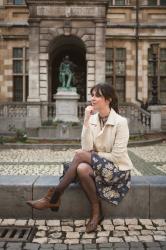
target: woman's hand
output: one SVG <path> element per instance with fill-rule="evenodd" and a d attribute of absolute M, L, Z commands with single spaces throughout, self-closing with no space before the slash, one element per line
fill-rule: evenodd
<path fill-rule="evenodd" d="M 94 112 L 94 107 L 90 105 L 86 107 L 85 110 L 84 124 L 86 127 L 88 124 L 88 122 L 92 114 L 93 116 Z"/>

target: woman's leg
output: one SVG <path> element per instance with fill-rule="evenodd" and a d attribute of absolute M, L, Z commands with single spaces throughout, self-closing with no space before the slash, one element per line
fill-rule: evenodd
<path fill-rule="evenodd" d="M 100 219 L 101 210 L 100 205 L 99 199 L 97 196 L 95 183 L 93 179 L 93 171 L 90 165 L 86 163 L 81 163 L 77 168 L 77 173 L 82 187 L 91 205 L 91 216 L 86 228 L 86 232 L 89 233 L 95 231 L 96 231 L 98 223 L 99 223 Z"/>
<path fill-rule="evenodd" d="M 91 164 L 91 153 L 87 151 L 81 150 L 77 150 L 72 162 L 68 170 L 60 183 L 54 188 L 49 189 L 47 195 L 44 197 L 38 200 L 34 201 L 29 201 L 26 203 L 34 208 L 42 210 L 42 209 L 49 208 L 55 208 L 55 211 L 57 211 L 60 204 L 59 199 L 60 201 L 60 197 L 64 191 L 68 186 L 75 178 L 77 174 L 77 168 L 80 163 L 85 162 L 89 164 Z"/>

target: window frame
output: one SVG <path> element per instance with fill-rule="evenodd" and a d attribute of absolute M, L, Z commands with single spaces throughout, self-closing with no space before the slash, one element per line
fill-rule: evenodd
<path fill-rule="evenodd" d="M 29 74 L 28 71 L 26 72 L 27 67 L 25 65 L 29 63 L 29 59 L 27 55 L 28 55 L 27 50 L 29 50 L 29 48 L 27 47 L 13 47 L 13 53 L 12 57 L 13 67 L 13 99 L 14 102 L 26 102 L 27 100 L 27 96 L 28 82 L 30 80 L 26 80 L 29 78 Z M 15 100 L 15 92 L 14 94 L 15 89 L 14 82 L 16 77 L 22 77 L 22 97 L 20 101 Z M 22 72 L 14 72 L 14 62 L 16 61 L 21 61 L 22 63 Z M 22 49 L 22 57 L 14 57 L 14 49 Z"/>
<path fill-rule="evenodd" d="M 124 83 L 124 87 L 122 92 L 123 92 L 122 102 L 123 104 L 126 100 L 126 57 L 126 48 L 122 47 L 112 47 L 110 48 L 106 48 L 106 53 L 107 55 L 107 50 L 112 50 L 112 58 L 109 59 L 106 55 L 106 68 L 105 72 L 106 80 L 108 83 L 107 79 L 111 78 L 112 79 L 111 84 L 116 88 L 117 82 L 116 84 L 117 78 L 123 78 Z M 123 62 L 124 64 L 124 74 L 117 74 L 116 69 L 116 62 Z M 116 54 L 118 49 L 123 49 L 125 54 L 124 59 L 118 59 L 116 58 Z M 107 64 L 108 62 L 112 63 L 112 73 L 107 72 Z M 119 93 L 118 89 L 117 91 L 116 89 L 117 93 Z"/>

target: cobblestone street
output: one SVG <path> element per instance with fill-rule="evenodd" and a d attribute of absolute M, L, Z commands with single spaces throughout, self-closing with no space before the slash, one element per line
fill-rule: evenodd
<path fill-rule="evenodd" d="M 75 149 L 71 149 L 60 151 L 56 151 L 49 149 L 5 149 L 0 151 L 0 174 L 3 175 L 60 175 L 62 172 L 62 162 L 71 161 L 73 157 Z M 128 151 L 134 165 L 134 168 L 131 175 L 166 175 L 166 142 L 155 145 L 151 146 L 135 147 L 130 147 Z"/>
<path fill-rule="evenodd" d="M 85 228 L 86 220 L 31 220 L 0 219 L 0 226 L 6 226 L 10 225 L 21 226 L 29 225 L 31 226 L 35 225 L 37 227 L 37 231 L 32 243 L 10 243 L 0 242 L 0 249 L 21 250 L 21 249 L 28 250 L 38 250 L 36 249 L 45 250 L 89 250 L 96 250 L 106 250 L 111 249 L 122 250 L 129 249 L 133 250 L 135 249 L 139 250 L 146 249 L 156 250 L 161 249 L 166 250 L 166 221 L 163 219 L 156 219 L 152 220 L 146 219 L 138 219 L 135 218 L 131 219 L 106 219 L 101 222 L 96 233 L 91 233 L 89 234 L 85 233 Z"/>

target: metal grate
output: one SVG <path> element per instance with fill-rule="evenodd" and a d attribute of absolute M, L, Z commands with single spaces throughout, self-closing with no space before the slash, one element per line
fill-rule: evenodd
<path fill-rule="evenodd" d="M 33 238 L 35 234 L 36 230 L 36 228 L 34 227 L 30 227 L 8 226 L 0 226 L 0 241 L 15 242 L 28 242 L 32 241 Z"/>

